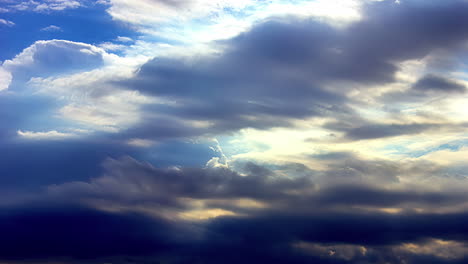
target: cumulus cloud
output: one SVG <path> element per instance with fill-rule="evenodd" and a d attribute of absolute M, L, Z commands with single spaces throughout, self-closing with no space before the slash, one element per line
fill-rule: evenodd
<path fill-rule="evenodd" d="M 103 80 L 122 78 L 132 74 L 134 61 L 118 68 L 120 64 L 114 64 L 120 57 L 107 53 L 104 49 L 88 44 L 63 40 L 50 40 L 48 41 L 38 41 L 24 50 L 14 58 L 4 62 L 2 68 L 3 82 L 5 87 L 9 82 L 9 90 L 13 92 L 19 92 L 33 89 L 38 92 L 56 99 L 66 99 L 67 103 L 58 112 L 73 120 L 78 120 L 85 124 L 92 124 L 104 127 L 108 130 L 115 130 L 112 126 L 123 121 L 118 121 L 124 119 L 126 123 L 136 115 L 136 106 L 131 105 L 147 100 L 136 92 L 132 92 L 112 90 L 113 92 L 100 101 L 101 111 L 93 102 L 88 101 L 88 97 L 103 97 L 91 95 L 102 94 L 100 91 L 110 90 L 109 85 L 102 84 Z M 124 107 L 119 107 L 119 110 L 109 105 L 131 104 Z M 117 111 L 123 114 L 119 117 Z M 57 128 L 48 128 L 53 131 Z M 23 129 L 18 127 L 14 129 Z"/>
<path fill-rule="evenodd" d="M 25 49 L 14 58 L 3 62 L 3 68 L 8 71 L 13 75 L 13 83 L 15 80 L 26 82 L 33 77 L 44 77 L 56 74 L 69 74 L 78 71 L 82 71 L 92 69 L 103 65 L 106 54 L 103 50 L 94 46 L 88 44 L 63 40 L 50 40 L 48 41 L 37 41 L 29 47 Z"/>
<path fill-rule="evenodd" d="M 8 88 L 11 82 L 12 78 L 12 77 L 11 73 L 7 71 L 2 67 L 0 67 L 0 91 Z"/>

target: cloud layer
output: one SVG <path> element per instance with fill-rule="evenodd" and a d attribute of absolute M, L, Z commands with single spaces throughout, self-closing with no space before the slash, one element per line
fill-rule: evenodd
<path fill-rule="evenodd" d="M 170 263 L 262 263 L 405 264 L 428 263 L 454 264 L 467 262 L 467 179 L 468 125 L 466 60 L 468 39 L 468 3 L 464 1 L 339 1 L 330 5 L 329 1 L 211 1 L 197 0 L 19 1 L 0 1 L 0 31 L 26 34 L 25 27 L 37 21 L 37 34 L 65 39 L 37 40 L 19 48 L 24 50 L 0 63 L 0 191 L 4 194 L 0 202 L 0 263 Z M 116 29 L 101 39 L 66 38 L 96 32 L 85 25 L 76 33 L 61 19 L 83 19 L 81 11 L 88 11 L 86 18 L 133 32 L 125 35 Z"/>

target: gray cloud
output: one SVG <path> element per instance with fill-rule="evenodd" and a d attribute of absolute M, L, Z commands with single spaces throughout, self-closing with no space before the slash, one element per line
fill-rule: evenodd
<path fill-rule="evenodd" d="M 456 132 L 465 129 L 468 125 L 466 122 L 452 123 L 446 121 L 438 123 L 374 123 L 370 121 L 362 120 L 352 120 L 355 122 L 338 121 L 340 122 L 329 122 L 324 125 L 324 128 L 344 133 L 343 138 L 341 139 L 350 140 L 365 140 L 378 139 L 409 135 L 414 135 L 424 133 Z"/>
<path fill-rule="evenodd" d="M 406 188 L 400 189 L 384 188 L 382 184 L 396 185 L 399 181 L 398 176 L 418 177 L 422 174 L 437 175 L 447 174 L 443 169 L 429 164 L 406 164 L 377 160 L 363 160 L 351 155 L 330 163 L 326 171 L 317 171 L 300 164 L 287 164 L 273 169 L 248 162 L 238 163 L 236 167 L 241 168 L 242 174 L 229 168 L 156 168 L 149 164 L 139 162 L 129 157 L 118 160 L 108 159 L 104 164 L 105 171 L 102 176 L 94 178 L 87 182 L 80 181 L 48 186 L 48 191 L 53 200 L 106 201 L 110 204 L 133 205 L 145 205 L 150 207 L 190 209 L 190 205 L 180 198 L 198 199 L 212 201 L 211 205 L 217 205 L 225 209 L 242 210 L 224 202 L 217 203 L 216 200 L 222 201 L 233 199 L 252 199 L 283 208 L 288 211 L 303 210 L 313 205 L 316 210 L 329 210 L 333 208 L 348 211 L 347 207 L 352 206 L 390 207 L 395 206 L 418 206 L 422 208 L 439 208 L 448 204 L 454 205 L 464 203 L 467 197 L 458 191 L 449 193 L 428 191 L 423 188 L 409 192 Z M 277 171 L 288 171 L 288 178 L 283 175 Z"/>
<path fill-rule="evenodd" d="M 384 138 L 405 135 L 409 135 L 418 134 L 425 131 L 439 127 L 438 125 L 434 124 L 370 124 L 350 129 L 350 130 L 346 132 L 346 137 L 354 140 L 369 139 Z"/>
<path fill-rule="evenodd" d="M 366 85 L 393 82 L 395 73 L 399 70 L 397 63 L 412 59 L 422 58 L 434 51 L 455 49 L 468 39 L 468 34 L 463 28 L 468 25 L 467 3 L 462 1 L 425 4 L 415 1 L 406 1 L 398 5 L 388 1 L 368 4 L 365 8 L 364 18 L 342 30 L 310 19 L 300 19 L 291 17 L 273 18 L 254 26 L 251 30 L 229 40 L 217 42 L 223 49 L 222 54 L 188 59 L 157 58 L 143 65 L 135 78 L 119 83 L 122 87 L 175 100 L 179 103 L 174 106 L 145 108 L 148 113 L 156 112 L 181 119 L 181 124 L 173 120 L 169 134 L 180 134 L 193 135 L 226 132 L 248 127 L 264 129 L 279 126 L 291 126 L 291 120 L 319 116 L 325 116 L 348 120 L 359 118 L 348 105 L 350 99 L 342 95 L 349 87 L 357 84 L 365 90 Z M 376 125 L 350 132 L 350 138 L 360 138 L 361 131 L 365 138 L 376 138 L 381 131 L 387 136 L 420 132 L 427 129 L 427 125 L 411 124 L 385 127 Z M 128 131 L 128 136 L 159 136 L 158 130 L 164 131 L 164 127 L 151 125 L 168 122 L 146 119 L 145 122 Z M 208 121 L 211 125 L 202 129 L 187 126 L 184 120 Z M 428 76 L 415 86 L 433 87 L 439 79 Z M 445 89 L 451 91 L 460 90 L 461 86 L 442 80 Z M 340 91 L 328 89 L 330 85 L 340 81 Z"/>
<path fill-rule="evenodd" d="M 281 199 L 288 190 L 294 190 L 313 186 L 309 179 L 305 178 L 289 179 L 282 177 L 260 167 L 252 165 L 247 166 L 246 171 L 252 176 L 243 176 L 232 170 L 225 168 L 171 168 L 167 169 L 155 168 L 149 164 L 141 163 L 129 157 L 118 160 L 109 159 L 104 163 L 105 171 L 104 176 L 93 179 L 91 183 L 79 182 L 73 182 L 62 185 L 50 186 L 49 190 L 51 194 L 61 196 L 89 194 L 91 198 L 107 199 L 112 202 L 117 201 L 135 203 L 154 202 L 174 206 L 183 206 L 178 202 L 178 198 L 209 199 L 232 199 L 247 198 L 264 200 Z M 129 187 L 134 192 L 128 192 Z"/>
<path fill-rule="evenodd" d="M 9 196 L 0 207 L 0 260 L 9 263 L 28 261 L 36 263 L 54 261 L 72 263 L 201 263 L 278 263 L 282 264 L 323 263 L 343 264 L 384 263 L 412 264 L 427 263 L 467 263 L 466 256 L 448 257 L 420 252 L 401 252 L 404 243 L 423 245 L 436 238 L 466 245 L 468 235 L 466 205 L 465 177 L 452 177 L 458 167 L 445 168 L 433 163 L 375 160 L 363 160 L 350 153 L 328 153 L 309 157 L 320 163 L 320 169 L 298 164 L 270 164 L 238 163 L 229 168 L 158 168 L 130 157 L 106 160 L 101 175 L 93 165 L 104 156 L 120 155 L 130 150 L 77 142 L 71 144 L 39 142 L 34 146 L 2 144 L 7 153 L 0 163 L 3 185 L 23 185 L 25 181 L 35 186 L 25 199 L 9 203 L 17 196 Z M 143 107 L 143 122 L 114 137 L 177 138 L 229 132 L 248 127 L 267 129 L 274 126 L 291 126 L 291 120 L 312 117 L 331 117 L 339 121 L 324 126 L 343 133 L 347 139 L 356 140 L 418 134 L 457 126 L 432 123 L 375 124 L 364 120 L 350 109 L 345 93 L 349 83 L 367 89 L 367 85 L 392 82 L 400 61 L 425 57 L 433 51 L 457 47 L 468 38 L 468 3 L 461 1 L 421 3 L 417 1 L 402 1 L 399 5 L 385 1 L 367 5 L 363 20 L 341 29 L 306 19 L 288 18 L 272 18 L 235 38 L 219 43 L 224 49 L 223 54 L 186 60 L 157 58 L 144 65 L 134 79 L 118 83 L 122 87 L 175 100 L 176 105 Z M 71 57 L 47 56 L 47 52 L 37 54 L 38 64 L 31 69 L 23 69 L 24 78 L 53 72 L 72 71 L 84 63 L 89 70 L 102 64 L 102 53 L 82 55 L 81 45 L 54 42 L 55 55 L 68 48 L 73 50 Z M 423 91 L 459 92 L 461 88 L 449 80 L 428 75 L 416 83 L 412 90 Z M 200 209 L 200 203 L 204 209 L 224 209 L 236 214 L 203 221 L 180 220 L 177 213 Z M 0 114 L 7 122 L 0 132 L 1 137 L 12 136 L 11 124 L 20 125 L 27 113 L 10 111 L 0 107 Z M 325 251 L 305 252 L 295 246 L 303 241 Z M 0 100 L 6 104 L 29 105 L 13 96 Z M 44 111 L 45 103 L 37 101 L 31 108 Z M 239 199 L 253 200 L 254 206 L 239 205 Z M 339 91 L 329 87 L 337 81 L 342 84 Z M 348 246 L 352 254 L 339 253 Z M 195 125 L 188 121 L 209 121 Z M 37 185 L 44 187 L 44 192 L 37 192 Z M 395 209 L 393 213 L 383 213 L 389 209 Z M 181 2 L 167 0 L 168 4 Z"/>
<path fill-rule="evenodd" d="M 245 176 L 226 168 L 196 169 L 180 168 L 162 169 L 128 158 L 106 161 L 104 174 L 87 182 L 73 182 L 49 187 L 49 200 L 35 199 L 19 207 L 0 207 L 1 259 L 10 261 L 21 260 L 63 260 L 64 255 L 70 263 L 110 261 L 117 263 L 164 261 L 168 263 L 219 263 L 223 258 L 225 263 L 253 262 L 263 263 L 275 260 L 275 263 L 373 263 L 416 263 L 422 259 L 439 263 L 463 263 L 463 258 L 458 255 L 454 259 L 414 252 L 394 252 L 401 249 L 403 243 L 423 244 L 434 238 L 465 243 L 467 231 L 463 224 L 468 217 L 463 211 L 442 214 L 433 212 L 417 213 L 410 208 L 436 209 L 463 204 L 466 200 L 466 194 L 459 192 L 393 189 L 371 186 L 391 175 L 422 173 L 438 173 L 420 164 L 414 167 L 396 163 L 360 160 L 350 155 L 345 155 L 325 172 L 310 171 L 309 176 L 284 178 L 275 176 L 275 170 L 251 163 L 243 164 Z M 135 209 L 143 206 L 161 212 L 166 209 L 191 210 L 191 205 L 179 202 L 177 198 L 191 198 L 210 202 L 206 205 L 245 214 L 237 217 L 221 217 L 197 223 L 151 215 Z M 249 198 L 269 204 L 266 208 L 249 209 L 236 207 L 225 200 Z M 338 251 L 336 256 L 314 251 L 301 251 L 293 245 L 304 242 Z M 360 210 L 359 207 L 378 208 L 406 206 L 410 209 L 396 214 L 388 214 L 375 211 Z M 345 171 L 358 171 L 363 184 L 335 184 L 337 180 L 354 177 Z M 354 253 L 345 258 L 345 247 L 365 247 L 367 253 Z M 105 208 L 119 208 L 119 205 L 132 205 L 125 210 L 109 210 Z M 97 202 L 109 200 L 108 207 L 100 208 Z M 316 188 L 317 182 L 322 188 Z"/>
<path fill-rule="evenodd" d="M 412 87 L 413 89 L 421 91 L 433 91 L 437 92 L 456 93 L 465 93 L 466 89 L 465 85 L 438 75 L 429 74 L 418 80 Z"/>

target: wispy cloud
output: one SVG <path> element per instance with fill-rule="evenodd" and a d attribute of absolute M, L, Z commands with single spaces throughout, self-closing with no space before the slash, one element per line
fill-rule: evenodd
<path fill-rule="evenodd" d="M 26 11 L 43 12 L 62 11 L 68 9 L 74 9 L 82 6 L 81 2 L 73 0 L 72 1 L 64 0 L 49 0 L 45 1 L 7 1 L 6 6 L 9 11 Z"/>
<path fill-rule="evenodd" d="M 0 25 L 13 26 L 15 25 L 15 23 L 11 21 L 3 19 L 0 18 Z"/>
<path fill-rule="evenodd" d="M 59 32 L 63 31 L 61 27 L 53 25 L 49 25 L 49 26 L 42 28 L 41 31 L 52 32 Z"/>
<path fill-rule="evenodd" d="M 77 135 L 72 133 L 67 133 L 59 132 L 54 130 L 45 132 L 41 132 L 25 131 L 18 130 L 17 133 L 20 137 L 31 140 L 57 140 L 70 138 L 77 137 Z"/>

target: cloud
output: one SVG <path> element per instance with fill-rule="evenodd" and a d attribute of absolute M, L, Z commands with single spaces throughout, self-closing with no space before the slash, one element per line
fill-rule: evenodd
<path fill-rule="evenodd" d="M 350 129 L 346 133 L 346 137 L 354 140 L 367 139 L 371 139 L 391 137 L 405 135 L 412 135 L 421 133 L 430 129 L 434 129 L 440 126 L 436 124 L 370 124 Z"/>
<path fill-rule="evenodd" d="M 24 131 L 18 130 L 17 132 L 18 136 L 19 136 L 26 139 L 35 140 L 57 140 L 75 137 L 79 136 L 78 135 L 71 133 L 66 133 L 60 132 L 53 130 L 54 131 L 40 132 Z"/>
<path fill-rule="evenodd" d="M 118 36 L 116 39 L 116 41 L 121 42 L 133 42 L 133 39 L 132 39 L 128 37 L 122 36 Z"/>
<path fill-rule="evenodd" d="M 123 255 L 142 255 L 170 249 L 177 242 L 173 236 L 178 232 L 176 227 L 169 222 L 162 219 L 157 220 L 142 216 L 131 214 L 115 214 L 98 211 L 86 208 L 51 206 L 43 209 L 33 208 L 18 208 L 8 211 L 2 210 L 0 218 L 3 224 L 1 228 L 3 238 L 0 242 L 1 246 L 0 253 L 2 260 L 48 259 L 59 258 L 66 256 L 78 259 L 96 258 Z"/>
<path fill-rule="evenodd" d="M 49 40 L 47 41 L 37 41 L 29 47 L 25 49 L 14 58 L 3 62 L 3 68 L 11 73 L 13 77 L 13 85 L 15 81 L 25 82 L 29 81 L 32 77 L 43 77 L 61 74 L 69 74 L 78 71 L 84 71 L 102 66 L 106 57 L 106 53 L 101 49 L 88 44 L 63 40 Z"/>
<path fill-rule="evenodd" d="M 6 90 L 9 86 L 11 82 L 12 78 L 12 77 L 11 73 L 7 71 L 2 67 L 0 67 L 0 91 L 2 90 Z"/>
<path fill-rule="evenodd" d="M 24 11 L 45 12 L 62 11 L 68 9 L 73 9 L 83 6 L 79 1 L 71 0 L 73 1 L 65 0 L 48 0 L 40 2 L 36 1 L 27 1 L 7 2 L 6 7 L 7 5 L 7 10 L 12 11 Z"/>
<path fill-rule="evenodd" d="M 54 25 L 50 25 L 50 26 L 45 27 L 41 29 L 41 31 L 52 32 L 59 32 L 63 30 L 59 27 Z"/>
<path fill-rule="evenodd" d="M 466 90 L 466 86 L 453 80 L 448 79 L 444 77 L 431 74 L 425 76 L 417 81 L 412 87 L 414 89 L 420 91 L 446 92 L 447 93 L 464 93 Z"/>
<path fill-rule="evenodd" d="M 422 259 L 443 263 L 464 262 L 465 256 L 459 253 L 466 241 L 466 230 L 461 223 L 468 219 L 463 208 L 467 196 L 464 191 L 451 191 L 436 181 L 423 183 L 416 179 L 418 189 L 399 189 L 405 186 L 386 185 L 384 189 L 369 185 L 333 184 L 329 188 L 323 181 L 333 181 L 333 174 L 339 171 L 332 168 L 324 172 L 312 172 L 315 176 L 297 177 L 292 173 L 288 178 L 276 175 L 276 170 L 250 163 L 244 164 L 242 175 L 228 168 L 159 168 L 127 157 L 119 160 L 108 159 L 104 164 L 105 170 L 102 175 L 87 181 L 75 181 L 47 187 L 48 194 L 8 209 L 0 207 L 1 230 L 8 243 L 1 248 L 2 260 L 57 260 L 66 255 L 72 263 L 87 259 L 90 263 L 108 261 L 123 263 L 165 260 L 169 263 L 186 263 L 196 259 L 201 263 L 218 263 L 222 258 L 227 263 L 250 262 L 263 263 L 275 259 L 276 263 L 309 263 L 313 261 L 323 263 L 361 263 L 365 261 L 373 263 L 399 263 L 396 258 L 413 264 Z M 356 160 L 347 163 L 340 159 L 336 166 L 346 167 L 348 172 L 341 170 L 341 179 L 350 178 L 349 171 L 360 170 L 371 180 L 376 171 L 382 173 L 383 162 Z M 410 179 L 416 173 L 426 174 L 430 170 L 422 171 L 423 163 L 418 168 L 396 163 L 387 169 Z M 426 184 L 443 188 L 444 192 L 424 190 Z M 444 245 L 459 249 L 449 256 Z M 449 206 L 456 211 L 441 213 L 437 211 Z M 41 245 L 37 245 L 33 238 L 40 239 Z M 432 255 L 428 248 L 438 250 Z M 377 178 L 370 183 L 382 183 Z M 365 170 L 373 165 L 375 170 Z M 212 216 L 214 210 L 221 214 Z M 414 207 L 424 211 L 413 211 Z"/>
<path fill-rule="evenodd" d="M 260 128 L 288 124 L 288 118 L 294 119 L 309 116 L 319 116 L 343 103 L 343 98 L 335 93 L 322 89 L 309 74 L 300 69 L 303 49 L 310 49 L 300 43 L 308 40 L 298 40 L 303 36 L 310 38 L 310 42 L 316 40 L 314 46 L 323 47 L 327 44 L 326 38 L 315 37 L 326 32 L 326 26 L 305 23 L 298 26 L 272 21 L 259 26 L 251 32 L 226 42 L 226 51 L 220 55 L 192 60 L 161 58 L 157 58 L 143 65 L 135 78 L 120 83 L 121 87 L 136 89 L 146 94 L 155 95 L 179 101 L 184 103 L 161 110 L 168 114 L 179 117 L 183 120 L 206 121 L 207 127 L 213 131 L 235 130 L 250 126 Z M 185 129 L 190 122 L 177 124 L 177 119 L 163 122 L 181 127 L 181 132 L 191 134 L 190 129 Z M 274 40 L 275 36 L 283 38 L 292 38 L 291 47 L 282 47 L 280 42 Z M 129 132 L 139 138 L 144 131 L 152 128 L 138 127 Z M 197 134 L 200 127 L 191 129 Z M 285 54 L 280 55 L 274 51 L 280 51 Z M 154 111 L 161 111 L 156 107 Z"/>
<path fill-rule="evenodd" d="M 290 15 L 302 17 L 311 17 L 341 26 L 360 18 L 360 7 L 364 1 L 358 0 L 340 0 L 332 2 L 320 0 L 311 2 L 302 0 L 296 1 L 266 1 L 244 0 L 235 2 L 223 0 L 210 1 L 202 0 L 169 1 L 161 0 L 146 0 L 127 2 L 119 0 L 111 0 L 106 3 L 109 5 L 108 12 L 113 18 L 134 25 L 140 32 L 182 42 L 190 45 L 194 43 L 206 43 L 213 40 L 227 39 L 247 30 L 253 25 L 269 17 Z M 158 15 L 155 15 L 147 10 L 158 10 Z M 193 27 L 184 27 L 188 23 L 192 23 Z"/>
<path fill-rule="evenodd" d="M 176 168 L 158 169 L 146 163 L 141 163 L 129 157 L 118 160 L 108 159 L 104 164 L 107 173 L 102 177 L 96 178 L 90 183 L 73 182 L 59 186 L 51 186 L 49 190 L 53 195 L 80 195 L 86 193 L 93 197 L 100 199 L 107 199 L 111 203 L 115 202 L 114 198 L 118 198 L 123 204 L 132 203 L 139 201 L 143 203 L 148 202 L 177 208 L 186 206 L 181 198 L 194 199 L 239 199 L 243 198 L 258 199 L 279 199 L 284 196 L 283 192 L 292 189 L 299 189 L 309 182 L 305 179 L 288 180 L 278 177 L 271 173 L 257 174 L 245 177 L 225 167 L 209 168 Z M 129 193 L 124 190 L 130 188 L 135 191 Z"/>
<path fill-rule="evenodd" d="M 113 18 L 131 23 L 138 24 L 158 23 L 164 21 L 170 21 L 176 17 L 177 17 L 183 21 L 187 21 L 193 18 L 197 18 L 209 15 L 225 8 L 230 8 L 235 9 L 247 6 L 252 2 L 249 0 L 243 0 L 234 2 L 223 0 L 210 1 L 204 0 L 178 0 L 174 1 L 160 0 L 140 0 L 131 2 L 119 0 L 110 0 L 109 2 L 110 6 L 108 10 L 109 13 Z M 156 13 L 147 11 L 149 10 L 156 10 Z"/>
<path fill-rule="evenodd" d="M 61 108 L 60 113 L 65 118 L 111 132 L 123 132 L 115 137 L 125 142 L 132 139 L 153 140 L 216 135 L 245 128 L 267 129 L 281 126 L 286 127 L 308 118 L 325 118 L 341 120 L 360 120 L 346 95 L 358 84 L 363 90 L 372 89 L 372 85 L 393 83 L 401 62 L 425 56 L 436 50 L 447 49 L 465 40 L 464 32 L 434 32 L 436 36 L 449 34 L 442 40 L 424 32 L 425 28 L 412 25 L 408 27 L 415 35 L 400 31 L 401 21 L 408 21 L 412 17 L 431 15 L 435 25 L 445 25 L 455 19 L 459 25 L 466 22 L 460 7 L 466 4 L 457 1 L 441 8 L 437 5 L 420 5 L 416 3 L 395 5 L 384 2 L 378 2 L 367 5 L 362 20 L 353 22 L 344 28 L 337 28 L 316 20 L 293 17 L 269 18 L 236 37 L 213 43 L 219 52 L 206 55 L 180 57 L 160 56 L 144 64 L 135 74 L 129 71 L 124 74 L 117 74 L 128 61 L 106 52 L 102 49 L 88 44 L 55 40 L 38 42 L 26 49 L 14 59 L 4 62 L 4 68 L 13 74 L 13 86 L 17 82 L 42 87 L 41 91 L 69 98 L 76 98 L 85 94 L 87 102 L 73 102 Z M 387 136 L 404 134 L 403 129 L 415 134 L 427 129 L 423 125 L 411 124 L 404 127 L 392 126 Z M 113 113 L 124 99 L 119 96 L 133 94 L 138 91 L 137 102 L 128 102 L 125 112 L 121 106 L 118 117 Z M 350 138 L 356 138 L 356 132 L 367 136 L 382 128 L 377 124 L 370 127 L 364 127 L 350 133 Z M 396 43 L 389 48 L 384 31 L 399 39 L 408 39 L 408 43 Z M 171 6 L 190 4 L 183 2 L 160 3 Z M 110 49 L 122 48 L 105 42 L 103 47 Z M 171 103 L 161 104 L 152 102 L 154 98 Z M 110 64 L 117 66 L 111 69 L 97 70 Z M 418 41 L 417 36 L 428 40 L 424 42 Z M 456 10 L 453 15 L 447 16 L 451 9 Z M 141 98 L 145 98 L 146 103 L 141 103 Z"/>
<path fill-rule="evenodd" d="M 0 25 L 10 26 L 14 26 L 16 24 L 13 22 L 8 20 L 2 19 L 0 19 Z"/>
<path fill-rule="evenodd" d="M 156 118 L 151 123 L 168 123 L 167 132 L 165 128 L 142 124 L 127 131 L 129 137 L 144 138 L 152 134 L 157 139 L 160 130 L 163 137 L 167 134 L 191 137 L 209 132 L 214 134 L 249 127 L 263 129 L 280 126 L 290 126 L 294 120 L 316 117 L 323 117 L 350 120 L 360 120 L 351 107 L 351 100 L 344 95 L 358 85 L 361 90 L 371 89 L 375 86 L 394 83 L 402 62 L 425 57 L 438 50 L 449 50 L 462 44 L 468 37 L 467 33 L 459 30 L 461 24 L 468 24 L 465 12 L 467 3 L 456 1 L 446 5 L 425 5 L 415 2 L 396 4 L 387 2 L 375 2 L 366 6 L 363 19 L 352 23 L 342 30 L 311 19 L 291 18 L 271 18 L 255 26 L 250 30 L 236 37 L 216 43 L 221 51 L 216 54 L 187 58 L 156 58 L 143 65 L 134 78 L 119 84 L 124 89 L 136 89 L 147 95 L 155 95 L 183 102 L 173 106 L 162 108 L 155 107 L 152 111 L 178 117 L 171 120 Z M 381 126 L 377 124 L 350 131 L 350 138 L 377 138 L 381 132 L 388 136 L 419 133 L 436 125 L 414 124 Z M 414 23 L 414 19 L 423 21 L 427 16 L 431 17 L 431 28 L 423 27 L 423 23 Z M 188 120 L 206 123 L 205 128 L 191 126 Z M 438 30 L 442 24 L 451 30 Z"/>
<path fill-rule="evenodd" d="M 111 83 L 132 77 L 138 65 L 147 60 L 145 58 L 121 57 L 106 52 L 103 48 L 84 43 L 64 40 L 49 40 L 47 41 L 37 41 L 12 59 L 4 62 L 2 68 L 2 74 L 9 78 L 5 78 L 5 82 L 9 80 L 9 91 L 19 93 L 24 92 L 33 93 L 37 96 L 47 96 L 56 100 L 61 100 L 61 103 L 54 102 L 55 109 L 53 118 L 61 118 L 74 121 L 73 123 L 69 123 L 67 129 L 81 129 L 114 132 L 120 129 L 140 120 L 139 106 L 149 103 L 156 103 L 156 99 L 142 95 L 137 91 L 122 90 Z M 38 128 L 28 128 L 28 130 L 63 130 L 63 127 L 59 128 L 51 126 Z M 24 127 L 16 127 L 15 130 L 24 130 Z"/>
<path fill-rule="evenodd" d="M 340 132 L 343 132 L 343 138 L 350 140 L 358 140 L 381 139 L 402 136 L 408 136 L 422 134 L 427 134 L 431 135 L 439 133 L 449 134 L 450 133 L 457 133 L 465 128 L 468 124 L 464 122 L 447 122 L 445 119 L 438 122 L 400 123 L 397 122 L 393 123 L 374 123 L 370 121 L 360 120 L 357 122 L 353 119 L 354 123 L 345 121 L 339 122 L 329 122 L 324 124 L 324 128 Z"/>
<path fill-rule="evenodd" d="M 0 160 L 0 190 L 8 193 L 0 203 L 0 262 L 13 263 L 31 262 L 102 263 L 228 263 L 284 263 L 375 264 L 466 263 L 467 226 L 467 178 L 462 143 L 444 144 L 452 139 L 451 131 L 462 134 L 466 124 L 428 114 L 425 118 L 413 115 L 409 106 L 394 112 L 375 103 L 381 94 L 402 89 L 402 94 L 423 96 L 429 100 L 440 96 L 459 95 L 465 90 L 460 73 L 430 74 L 425 61 L 417 65 L 423 70 L 402 81 L 401 75 L 407 61 L 426 59 L 441 50 L 452 56 L 459 53 L 468 37 L 467 2 L 459 1 L 423 3 L 419 1 L 373 1 L 363 7 L 362 18 L 340 27 L 310 18 L 285 16 L 268 18 L 238 36 L 211 43 L 215 51 L 197 55 L 174 56 L 166 54 L 147 61 L 113 55 L 94 45 L 61 40 L 38 41 L 14 58 L 3 63 L 0 74 L 8 91 L 0 95 L 0 145 L 4 154 Z M 155 6 L 162 8 L 155 12 L 181 13 L 187 19 L 217 12 L 219 6 L 198 6 L 204 1 L 111 1 L 109 11 L 122 15 L 126 6 L 133 15 Z M 404 153 L 406 147 L 436 154 L 373 158 L 374 153 Z M 263 130 L 257 137 L 272 138 L 244 143 L 237 131 L 250 132 L 248 128 Z M 277 140 L 281 146 L 274 156 L 261 156 L 273 146 L 260 144 Z M 321 133 L 334 141 L 301 141 Z M 219 134 L 220 141 L 200 142 Z M 298 133 L 281 133 L 280 125 Z M 387 139 L 391 137 L 396 140 L 372 141 L 370 145 L 365 139 Z M 337 140 L 330 130 L 347 140 Z M 131 42 L 122 36 L 114 41 Z M 146 19 L 171 19 L 163 16 Z M 410 140 L 398 136 L 413 136 Z"/>
<path fill-rule="evenodd" d="M 89 182 L 73 182 L 49 186 L 48 191 L 53 199 L 71 200 L 79 199 L 92 207 L 105 208 L 120 208 L 125 211 L 145 212 L 163 217 L 184 218 L 188 212 L 196 209 L 200 212 L 219 209 L 242 215 L 254 215 L 270 209 L 291 212 L 298 211 L 306 213 L 313 207 L 315 212 L 324 211 L 350 212 L 367 211 L 382 212 L 381 209 L 392 208 L 399 212 L 403 212 L 408 208 L 418 207 L 421 211 L 434 212 L 449 204 L 454 209 L 464 204 L 467 197 L 462 190 L 449 185 L 441 188 L 451 188 L 450 192 L 432 190 L 420 181 L 420 187 L 409 192 L 410 185 L 399 184 L 401 178 L 406 183 L 418 182 L 420 175 L 430 174 L 437 178 L 447 172 L 443 169 L 432 164 L 414 163 L 403 163 L 374 160 L 363 160 L 356 158 L 348 158 L 331 163 L 324 172 L 307 168 L 300 174 L 297 169 L 286 170 L 288 166 L 293 167 L 294 164 L 286 164 L 282 169 L 272 169 L 249 162 L 235 164 L 236 170 L 228 166 L 209 166 L 202 168 L 157 168 L 147 163 L 137 161 L 129 157 L 117 160 L 109 159 L 103 164 L 105 170 L 102 176 L 94 178 Z M 443 184 L 433 179 L 432 184 L 436 185 Z"/>
<path fill-rule="evenodd" d="M 104 42 L 99 45 L 100 48 L 102 48 L 107 51 L 121 51 L 126 49 L 127 47 L 127 46 L 119 44 L 117 44 L 110 42 Z"/>

